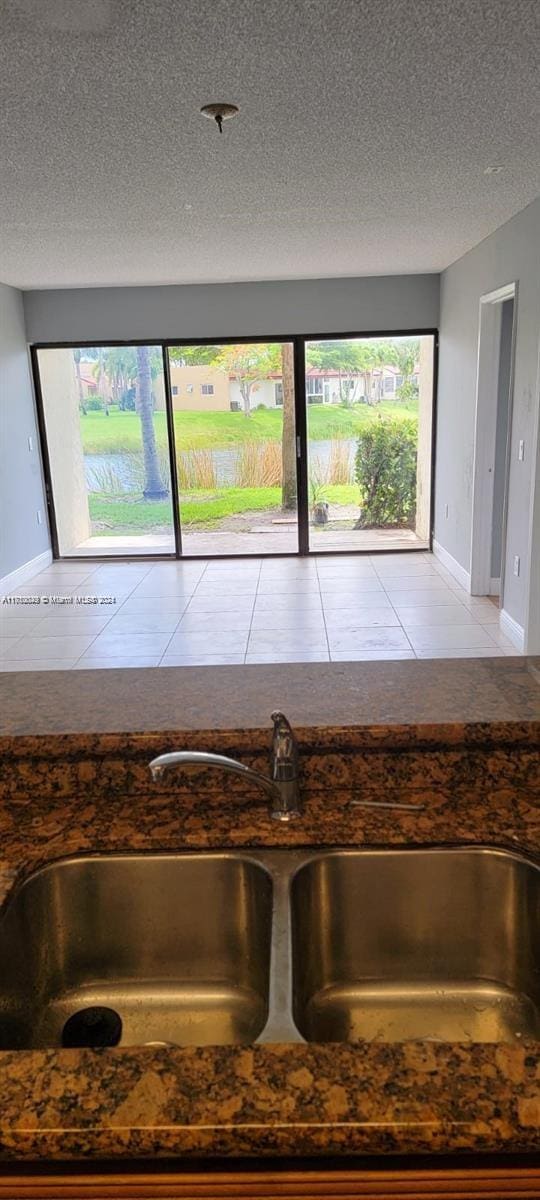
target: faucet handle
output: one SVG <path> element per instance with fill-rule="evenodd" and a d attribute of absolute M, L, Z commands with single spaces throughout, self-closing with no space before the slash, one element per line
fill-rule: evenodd
<path fill-rule="evenodd" d="M 292 728 L 286 716 L 281 712 L 276 710 L 270 715 L 273 723 L 272 753 L 271 758 L 272 778 L 277 779 L 292 779 L 298 776 L 298 750 L 295 736 Z"/>

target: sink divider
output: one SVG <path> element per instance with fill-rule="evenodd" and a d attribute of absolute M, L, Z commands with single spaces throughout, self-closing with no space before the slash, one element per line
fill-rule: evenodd
<path fill-rule="evenodd" d="M 263 1043 L 304 1043 L 304 1039 L 296 1027 L 293 1017 L 292 942 L 292 928 L 290 916 L 290 887 L 293 876 L 301 865 L 317 855 L 308 851 L 298 852 L 288 849 L 258 853 L 254 858 L 271 874 L 273 887 L 272 933 L 271 938 L 268 1019 L 256 1042 Z"/>

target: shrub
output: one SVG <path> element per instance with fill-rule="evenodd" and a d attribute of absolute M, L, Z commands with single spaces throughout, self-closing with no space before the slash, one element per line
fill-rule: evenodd
<path fill-rule="evenodd" d="M 121 396 L 119 407 L 121 411 L 135 411 L 136 407 L 136 391 L 135 387 L 130 387 L 123 392 Z"/>
<path fill-rule="evenodd" d="M 419 395 L 418 386 L 412 381 L 405 381 L 396 392 L 396 399 L 402 403 L 411 404 L 417 401 Z"/>
<path fill-rule="evenodd" d="M 104 411 L 105 405 L 103 398 L 95 395 L 89 395 L 85 401 L 85 406 L 86 410 L 91 412 Z"/>
<path fill-rule="evenodd" d="M 416 511 L 417 446 L 418 424 L 417 419 L 403 420 L 387 419 L 380 417 L 359 436 L 355 460 L 355 476 L 361 492 L 361 512 L 356 528 L 395 526 L 414 526 Z"/>

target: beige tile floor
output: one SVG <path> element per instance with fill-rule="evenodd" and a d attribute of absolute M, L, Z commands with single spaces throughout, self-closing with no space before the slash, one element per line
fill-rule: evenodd
<path fill-rule="evenodd" d="M 299 558 L 236 559 L 178 562 L 56 562 L 9 598 L 0 598 L 0 669 L 4 671 L 187 665 L 491 656 L 519 653 L 499 629 L 497 607 L 490 599 L 470 597 L 428 551 L 403 554 Z M 53 603 L 53 597 L 65 598 L 66 604 Z"/>

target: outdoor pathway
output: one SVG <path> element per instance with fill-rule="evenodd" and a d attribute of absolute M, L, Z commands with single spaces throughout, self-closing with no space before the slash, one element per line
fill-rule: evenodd
<path fill-rule="evenodd" d="M 6 671 L 300 661 L 490 656 L 518 653 L 498 627 L 498 608 L 489 598 L 471 598 L 429 552 L 407 554 L 298 558 L 238 559 L 180 562 L 56 562 L 12 595 L 32 600 L 26 604 L 0 602 L 0 669 Z M 54 596 L 63 598 L 67 603 L 53 603 Z"/>
<path fill-rule="evenodd" d="M 284 529 L 277 526 L 257 527 L 256 522 L 251 529 L 239 530 L 182 530 L 183 554 L 210 558 L 215 555 L 279 554 L 296 553 L 298 546 L 297 530 L 294 522 Z M 349 530 L 332 530 L 310 526 L 310 547 L 316 552 L 357 550 L 367 552 L 385 550 L 424 549 L 426 544 L 411 529 Z M 91 555 L 107 556 L 146 552 L 152 554 L 174 554 L 174 537 L 170 534 L 147 534 L 141 535 L 122 535 L 116 536 L 94 535 L 68 552 L 81 558 Z"/>

